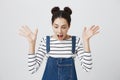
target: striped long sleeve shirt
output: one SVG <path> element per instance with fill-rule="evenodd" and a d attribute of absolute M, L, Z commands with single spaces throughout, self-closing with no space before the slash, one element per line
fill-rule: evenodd
<path fill-rule="evenodd" d="M 51 37 L 50 40 L 50 51 L 48 54 L 46 51 L 46 37 L 42 38 L 42 39 L 39 45 L 37 52 L 34 54 L 28 54 L 28 67 L 31 74 L 34 74 L 36 71 L 37 73 L 37 71 L 41 65 L 42 62 L 45 56 L 48 56 L 49 53 L 49 56 L 55 57 L 59 57 L 61 56 L 67 58 L 65 57 L 69 57 L 73 55 L 72 50 L 72 38 L 68 38 L 70 39 L 60 41 L 55 39 Z M 91 52 L 89 53 L 84 51 L 84 49 L 81 39 L 78 37 L 76 37 L 75 53 L 74 53 L 78 58 L 83 69 L 88 72 L 88 71 L 92 69 L 92 59 Z"/>

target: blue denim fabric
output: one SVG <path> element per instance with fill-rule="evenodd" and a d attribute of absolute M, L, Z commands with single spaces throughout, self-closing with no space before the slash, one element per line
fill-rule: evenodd
<path fill-rule="evenodd" d="M 77 80 L 77 77 L 74 63 L 74 59 L 72 58 L 57 58 L 49 57 L 47 61 L 46 68 L 45 67 L 45 72 L 44 72 L 42 80 Z"/>
<path fill-rule="evenodd" d="M 58 58 L 48 57 L 47 64 L 46 62 L 46 67 L 43 75 L 42 80 L 77 80 L 76 70 L 75 69 L 74 60 L 71 56 L 71 58 Z M 50 36 L 46 36 L 46 45 L 47 43 L 46 50 L 48 54 L 50 50 Z M 76 37 L 74 36 L 72 36 L 72 51 L 73 55 L 75 51 Z"/>

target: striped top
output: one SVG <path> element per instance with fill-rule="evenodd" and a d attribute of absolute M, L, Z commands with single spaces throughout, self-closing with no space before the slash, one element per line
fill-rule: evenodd
<path fill-rule="evenodd" d="M 47 53 L 46 48 L 46 37 L 44 37 L 40 42 L 40 44 L 36 53 L 34 54 L 28 54 L 28 67 L 31 74 L 36 73 L 39 68 L 45 56 L 47 57 L 51 56 L 52 57 L 61 57 L 65 58 L 70 57 L 78 57 L 79 60 L 83 69 L 88 72 L 88 71 L 92 69 L 92 58 L 91 53 L 88 53 L 84 51 L 84 49 L 81 39 L 78 37 L 76 37 L 76 39 L 75 52 L 73 56 L 72 49 L 72 38 L 68 38 L 70 39 L 60 41 L 55 39 L 51 37 L 50 38 L 50 51 L 51 52 Z"/>

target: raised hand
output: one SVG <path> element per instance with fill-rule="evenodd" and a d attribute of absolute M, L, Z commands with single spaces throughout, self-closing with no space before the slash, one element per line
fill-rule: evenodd
<path fill-rule="evenodd" d="M 35 43 L 37 38 L 38 29 L 34 29 L 36 30 L 33 32 L 29 29 L 29 27 L 25 25 L 24 27 L 23 25 L 19 31 L 19 34 L 27 39 L 29 43 Z"/>
<path fill-rule="evenodd" d="M 84 40 L 88 40 L 93 36 L 99 33 L 98 29 L 99 31 L 99 26 L 96 26 L 95 25 L 91 26 L 88 30 L 85 26 L 84 28 L 83 33 L 82 35 Z"/>

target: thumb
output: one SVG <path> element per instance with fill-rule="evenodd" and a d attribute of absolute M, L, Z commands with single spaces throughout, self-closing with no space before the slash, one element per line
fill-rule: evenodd
<path fill-rule="evenodd" d="M 34 32 L 34 33 L 37 37 L 38 32 L 38 28 L 36 28 Z"/>
<path fill-rule="evenodd" d="M 83 32 L 86 32 L 86 28 L 87 29 L 85 26 Z"/>

